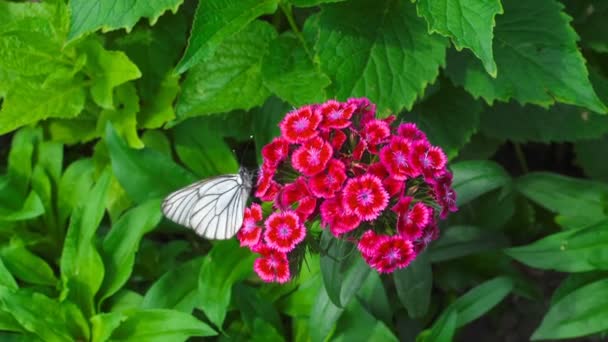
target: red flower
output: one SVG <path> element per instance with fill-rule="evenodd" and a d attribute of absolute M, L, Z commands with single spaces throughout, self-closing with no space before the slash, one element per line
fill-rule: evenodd
<path fill-rule="evenodd" d="M 399 136 L 406 138 L 412 141 L 423 140 L 427 140 L 426 136 L 422 131 L 417 128 L 416 124 L 412 123 L 404 123 L 398 126 L 397 132 Z"/>
<path fill-rule="evenodd" d="M 432 209 L 421 203 L 416 203 L 411 209 L 406 212 L 400 214 L 398 218 L 397 227 L 398 232 L 405 238 L 411 240 L 415 240 L 421 236 L 424 228 L 429 224 L 432 217 Z"/>
<path fill-rule="evenodd" d="M 246 208 L 244 213 L 243 224 L 237 235 L 237 237 L 240 242 L 240 246 L 247 246 L 251 247 L 257 245 L 260 240 L 262 229 L 256 223 L 262 220 L 262 210 L 259 204 L 253 203 L 250 208 Z"/>
<path fill-rule="evenodd" d="M 433 178 L 442 173 L 447 162 L 447 158 L 441 148 L 432 146 L 426 141 L 418 141 L 413 144 L 411 162 L 415 168 L 421 171 L 428 178 Z"/>
<path fill-rule="evenodd" d="M 433 197 L 442 208 L 440 215 L 441 218 L 445 218 L 449 212 L 456 212 L 458 209 L 456 205 L 456 194 L 454 190 L 451 186 L 452 182 L 452 173 L 446 172 L 440 176 L 436 178 L 432 184 L 433 188 Z"/>
<path fill-rule="evenodd" d="M 356 215 L 351 213 L 351 214 L 346 213 L 343 208 L 341 199 L 338 195 L 337 197 L 324 200 L 320 208 L 322 224 L 324 226 L 328 226 L 335 237 L 351 231 L 357 228 L 362 220 Z"/>
<path fill-rule="evenodd" d="M 296 245 L 302 241 L 306 235 L 306 231 L 304 227 L 300 222 L 298 215 L 292 211 L 287 211 L 283 212 L 276 212 L 270 215 L 270 217 L 265 221 L 264 241 L 271 247 L 281 252 L 289 252 L 294 249 Z"/>
<path fill-rule="evenodd" d="M 357 246 L 357 247 L 365 260 L 369 264 L 371 263 L 373 258 L 376 254 L 376 250 L 379 243 L 387 238 L 386 236 L 380 236 L 376 234 L 373 230 L 367 230 L 361 237 Z"/>
<path fill-rule="evenodd" d="M 389 273 L 401 268 L 406 267 L 415 257 L 414 246 L 410 241 L 403 238 L 400 236 L 396 235 L 380 241 L 375 248 L 375 254 L 372 258 L 372 262 L 371 266 L 381 273 Z"/>
<path fill-rule="evenodd" d="M 384 187 L 387 191 L 391 197 L 399 194 L 402 190 L 405 184 L 404 180 L 399 180 L 394 178 L 390 176 L 388 172 L 384 166 L 380 161 L 369 166 L 368 172 L 376 176 L 381 179 Z"/>
<path fill-rule="evenodd" d="M 275 167 L 288 156 L 289 148 L 289 143 L 284 139 L 280 137 L 273 139 L 273 141 L 262 148 L 262 154 L 264 158 L 264 163 L 270 166 Z"/>
<path fill-rule="evenodd" d="M 313 197 L 303 197 L 305 198 L 300 199 L 298 203 L 298 206 L 296 210 L 296 214 L 297 214 L 300 220 L 300 222 L 304 222 L 315 212 L 317 200 Z"/>
<path fill-rule="evenodd" d="M 268 246 L 262 245 L 256 248 L 257 253 L 261 254 L 261 258 L 256 259 L 253 266 L 255 271 L 262 280 L 266 282 L 275 282 L 284 283 L 290 280 L 291 276 L 290 275 L 289 262 L 286 254 L 282 252 L 275 250 Z"/>
<path fill-rule="evenodd" d="M 326 129 L 341 129 L 347 127 L 351 124 L 351 117 L 353 113 L 356 108 L 354 105 L 346 103 L 341 103 L 334 100 L 329 100 L 317 108 L 317 110 L 321 115 L 323 119 L 321 124 L 321 128 Z"/>
<path fill-rule="evenodd" d="M 275 201 L 275 205 L 280 209 L 285 210 L 289 208 L 292 205 L 296 203 L 301 199 L 309 195 L 309 191 L 307 187 L 307 183 L 304 177 L 299 177 L 292 183 L 286 184 L 282 189 L 278 197 L 278 201 Z"/>
<path fill-rule="evenodd" d="M 370 147 L 370 152 L 377 153 L 376 146 L 377 145 L 386 141 L 390 136 L 390 127 L 387 122 L 382 120 L 375 119 L 367 122 L 364 127 L 362 131 L 362 135 L 365 140 Z"/>
<path fill-rule="evenodd" d="M 374 119 L 376 112 L 376 105 L 372 103 L 366 98 L 351 98 L 347 100 L 347 104 L 354 105 L 356 109 L 355 113 L 361 114 L 361 125 L 364 125 L 368 121 Z"/>
<path fill-rule="evenodd" d="M 439 230 L 435 222 L 434 224 L 427 225 L 423 232 L 421 237 L 414 241 L 413 246 L 414 244 L 414 250 L 417 255 L 426 248 L 432 241 L 436 240 L 439 236 Z"/>
<path fill-rule="evenodd" d="M 409 177 L 413 177 L 416 173 L 410 160 L 410 156 L 412 148 L 411 144 L 407 139 L 399 137 L 393 137 L 388 145 L 382 148 L 380 155 L 380 159 L 390 174 L 397 180 L 405 180 Z"/>
<path fill-rule="evenodd" d="M 343 131 L 339 130 L 335 130 L 334 132 L 333 130 L 333 135 L 331 138 L 331 144 L 334 150 L 338 151 L 340 150 L 347 139 L 346 135 Z"/>
<path fill-rule="evenodd" d="M 385 209 L 388 204 L 389 197 L 379 178 L 371 174 L 367 174 L 356 178 L 350 179 L 345 186 L 343 190 L 343 197 L 342 201 L 344 209 L 349 213 L 355 213 L 361 220 L 370 221 L 378 217 L 381 211 Z"/>
<path fill-rule="evenodd" d="M 285 140 L 291 143 L 300 143 L 311 139 L 318 135 L 317 128 L 321 121 L 322 117 L 312 106 L 306 106 L 288 113 L 279 125 L 281 133 Z"/>
<path fill-rule="evenodd" d="M 333 154 L 333 150 L 330 144 L 320 138 L 315 138 L 303 144 L 303 145 L 293 152 L 291 160 L 294 168 L 301 173 L 307 176 L 312 176 L 324 170 Z"/>
<path fill-rule="evenodd" d="M 334 196 L 335 192 L 341 189 L 342 185 L 346 179 L 346 169 L 344 163 L 336 159 L 333 159 L 329 162 L 328 167 L 325 171 L 310 178 L 309 183 L 310 190 L 314 196 L 322 198 L 329 198 Z"/>

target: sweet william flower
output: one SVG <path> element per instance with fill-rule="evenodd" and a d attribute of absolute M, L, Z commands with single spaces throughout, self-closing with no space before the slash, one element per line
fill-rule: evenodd
<path fill-rule="evenodd" d="M 272 213 L 265 223 L 264 240 L 267 245 L 276 250 L 282 252 L 289 252 L 293 250 L 297 244 L 303 240 L 306 234 L 306 231 L 304 227 L 300 222 L 299 216 L 294 211 L 286 211 Z"/>
<path fill-rule="evenodd" d="M 325 103 L 319 106 L 317 110 L 320 114 L 322 118 L 321 127 L 323 129 L 340 129 L 345 128 L 351 125 L 351 118 L 354 112 L 357 107 L 353 104 L 343 103 L 333 100 L 330 100 Z"/>
<path fill-rule="evenodd" d="M 410 177 L 416 176 L 418 172 L 413 166 L 411 160 L 412 146 L 410 141 L 402 137 L 393 137 L 388 145 L 382 148 L 380 155 L 380 160 L 393 178 L 399 180 L 405 180 Z"/>
<path fill-rule="evenodd" d="M 280 138 L 275 138 L 272 142 L 268 144 L 263 147 L 261 152 L 264 159 L 268 166 L 275 167 L 286 158 L 287 158 L 289 150 L 289 144 L 286 139 Z"/>
<path fill-rule="evenodd" d="M 319 198 L 329 198 L 334 197 L 335 193 L 340 190 L 347 177 L 346 174 L 346 169 L 344 163 L 336 159 L 331 159 L 326 170 L 310 178 L 309 183 L 309 188 L 313 195 Z"/>
<path fill-rule="evenodd" d="M 361 219 L 355 214 L 346 212 L 343 207 L 340 195 L 337 195 L 336 197 L 324 200 L 320 208 L 321 220 L 323 226 L 329 226 L 330 230 L 334 236 L 339 236 L 355 229 L 361 224 Z"/>
<path fill-rule="evenodd" d="M 347 213 L 352 213 L 358 216 L 361 220 L 370 221 L 378 217 L 381 211 L 385 209 L 388 204 L 389 197 L 379 178 L 371 174 L 366 174 L 359 177 L 350 179 L 345 186 L 343 190 L 343 196 L 342 200 L 343 206 Z"/>
<path fill-rule="evenodd" d="M 285 283 L 290 280 L 291 276 L 290 273 L 289 262 L 286 254 L 265 245 L 260 245 L 254 250 L 262 256 L 254 261 L 254 270 L 263 281 L 268 282 L 272 282 Z"/>
<path fill-rule="evenodd" d="M 305 176 L 313 176 L 323 171 L 327 165 L 333 154 L 333 149 L 330 144 L 319 137 L 317 137 L 305 143 L 297 149 L 294 152 L 291 159 L 293 167 Z"/>
<path fill-rule="evenodd" d="M 374 250 L 374 254 L 371 260 L 371 266 L 381 273 L 389 273 L 407 266 L 415 257 L 414 247 L 411 241 L 404 238 L 398 235 L 379 240 Z"/>
<path fill-rule="evenodd" d="M 421 236 L 425 227 L 429 224 L 432 211 L 432 209 L 419 202 L 415 204 L 407 211 L 399 214 L 397 225 L 397 229 L 400 235 L 405 238 L 411 240 L 415 240 Z"/>
<path fill-rule="evenodd" d="M 428 140 L 426 136 L 414 123 L 404 123 L 399 125 L 397 132 L 398 136 L 403 137 L 413 142 L 419 140 L 424 141 Z"/>
<path fill-rule="evenodd" d="M 262 229 L 256 224 L 263 219 L 262 214 L 262 210 L 259 204 L 253 203 L 250 207 L 245 209 L 243 221 L 243 224 L 237 235 L 239 241 L 241 246 L 247 246 L 252 247 L 258 244 L 262 233 Z"/>
<path fill-rule="evenodd" d="M 306 106 L 287 114 L 283 120 L 279 125 L 283 138 L 290 143 L 301 143 L 311 139 L 318 135 L 317 127 L 318 127 L 322 119 L 321 115 L 311 106 Z"/>

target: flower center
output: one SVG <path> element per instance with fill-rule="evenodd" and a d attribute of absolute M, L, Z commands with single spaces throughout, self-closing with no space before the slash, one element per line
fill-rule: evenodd
<path fill-rule="evenodd" d="M 403 152 L 399 151 L 395 152 L 394 153 L 395 160 L 399 166 L 407 166 L 407 161 L 406 157 Z"/>
<path fill-rule="evenodd" d="M 319 163 L 320 155 L 320 150 L 316 149 L 310 149 L 308 152 L 308 162 L 312 164 L 317 164 Z"/>
<path fill-rule="evenodd" d="M 392 263 L 396 261 L 400 258 L 400 254 L 398 250 L 399 249 L 393 248 L 392 249 L 388 251 L 388 252 L 385 256 L 385 258 L 389 260 L 390 263 Z"/>
<path fill-rule="evenodd" d="M 306 129 L 309 124 L 309 119 L 304 117 L 305 118 L 300 118 L 295 121 L 294 124 L 294 129 L 299 132 L 304 131 L 302 130 Z"/>
<path fill-rule="evenodd" d="M 256 226 L 255 222 L 251 220 L 246 220 L 244 225 L 243 230 L 248 232 L 254 229 Z"/>
<path fill-rule="evenodd" d="M 424 168 L 429 168 L 427 167 L 431 166 L 432 160 L 429 158 L 428 153 L 427 151 L 421 159 L 421 163 L 422 162 Z"/>
<path fill-rule="evenodd" d="M 342 111 L 338 110 L 334 110 L 329 114 L 329 118 L 332 120 L 336 120 L 340 118 L 342 115 Z"/>
<path fill-rule="evenodd" d="M 290 234 L 290 230 L 288 226 L 286 225 L 281 225 L 278 230 L 278 235 L 282 238 L 287 238 Z"/>
<path fill-rule="evenodd" d="M 358 195 L 357 196 L 358 201 L 362 204 L 367 205 L 371 203 L 373 199 L 373 195 L 371 191 L 367 189 L 360 191 Z"/>
<path fill-rule="evenodd" d="M 325 181 L 326 185 L 329 185 L 330 186 L 334 184 L 335 180 L 335 178 L 330 174 L 329 173 L 326 177 Z"/>

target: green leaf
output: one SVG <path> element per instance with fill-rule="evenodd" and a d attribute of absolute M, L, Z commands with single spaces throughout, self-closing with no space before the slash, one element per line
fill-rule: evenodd
<path fill-rule="evenodd" d="M 97 124 L 97 130 L 100 136 L 102 136 L 107 122 L 111 122 L 113 126 L 130 147 L 141 148 L 145 145 L 139 138 L 137 131 L 137 114 L 139 111 L 139 98 L 133 83 L 126 83 L 116 88 L 116 95 L 114 101 L 116 104 L 116 109 L 105 109 L 100 112 Z"/>
<path fill-rule="evenodd" d="M 608 53 L 608 41 L 606 38 L 608 34 L 608 29 L 604 24 L 603 20 L 608 10 L 606 3 L 600 0 L 593 0 L 589 1 L 570 1 L 564 2 L 569 13 L 574 17 L 573 24 L 577 32 L 582 37 L 581 44 L 585 47 L 587 47 L 601 53 Z"/>
<path fill-rule="evenodd" d="M 607 207 L 608 199 L 608 185 L 602 183 L 562 176 L 557 174 L 542 172 L 536 172 L 527 174 L 516 181 L 517 190 L 529 199 L 552 212 L 558 213 L 561 216 L 562 224 L 568 227 L 573 228 L 588 226 L 603 220 L 608 216 L 608 211 Z"/>
<path fill-rule="evenodd" d="M 479 196 L 485 193 L 505 185 L 510 182 L 510 177 L 504 169 L 496 163 L 491 161 L 464 161 L 450 165 L 454 176 L 453 183 L 453 187 L 457 195 L 457 203 L 459 206 L 465 204 Z"/>
<path fill-rule="evenodd" d="M 179 311 L 163 309 L 142 309 L 138 310 L 132 310 L 124 313 L 129 317 L 112 332 L 111 341 L 140 341 L 144 342 L 185 341 L 188 337 L 195 336 L 213 336 L 217 334 L 213 329 L 203 322 L 188 314 Z"/>
<path fill-rule="evenodd" d="M 106 272 L 99 294 L 99 303 L 115 293 L 126 283 L 132 271 L 135 259 L 135 255 L 139 247 L 140 241 L 144 234 L 155 228 L 162 218 L 160 207 L 161 201 L 157 199 L 147 201 L 123 214 L 117 222 L 113 225 L 111 230 L 105 238 L 101 250 L 101 254 L 104 261 Z"/>
<path fill-rule="evenodd" d="M 452 341 L 457 327 L 458 316 L 458 312 L 453 309 L 448 309 L 438 318 L 429 331 L 428 330 L 419 335 L 416 341 L 419 342 L 425 341 L 431 342 L 435 342 Z"/>
<path fill-rule="evenodd" d="M 269 91 L 263 86 L 261 69 L 262 59 L 267 50 L 270 43 L 276 36 L 276 30 L 269 24 L 262 21 L 254 21 L 245 28 L 226 38 L 215 52 L 211 58 L 190 71 L 182 85 L 182 92 L 178 100 L 176 110 L 178 119 L 205 114 L 226 112 L 237 109 L 247 110 L 253 107 L 261 105 L 269 95 Z M 200 8 L 213 1 L 202 2 Z"/>
<path fill-rule="evenodd" d="M 176 67 L 177 73 L 182 73 L 187 70 L 203 61 L 210 61 L 216 50 L 223 50 L 222 43 L 232 35 L 242 30 L 247 31 L 251 30 L 251 27 L 245 28 L 248 24 L 261 15 L 274 13 L 277 10 L 278 0 L 208 0 L 200 3 L 196 11 L 194 21 L 188 46 L 180 62 Z"/>
<path fill-rule="evenodd" d="M 325 3 L 332 3 L 346 1 L 344 0 L 289 0 L 287 1 L 295 6 L 302 7 L 311 7 L 319 5 Z"/>
<path fill-rule="evenodd" d="M 23 328 L 25 330 L 35 334 L 41 339 L 45 341 L 54 342 L 73 341 L 79 339 L 88 340 L 89 334 L 88 328 L 81 313 L 76 309 L 72 303 L 68 302 L 61 303 L 51 299 L 40 293 L 26 290 L 13 290 L 0 285 L 0 308 L 4 311 L 10 313 Z"/>
<path fill-rule="evenodd" d="M 497 250 L 509 245 L 509 241 L 502 233 L 494 231 L 488 230 L 473 226 L 453 226 L 443 230 L 439 240 L 430 245 L 428 252 L 430 261 L 434 263 L 461 257 L 468 255 Z"/>
<path fill-rule="evenodd" d="M 109 186 L 110 176 L 110 170 L 106 169 L 96 183 L 89 195 L 86 202 L 77 207 L 72 214 L 64 244 L 60 262 L 61 274 L 64 289 L 62 295 L 70 299 L 80 307 L 87 317 L 93 316 L 94 308 L 93 298 L 102 284 L 104 273 L 104 265 L 95 245 L 95 233 L 101 222 L 105 211 L 105 200 Z"/>
<path fill-rule="evenodd" d="M 200 307 L 205 313 L 209 320 L 217 326 L 221 327 L 226 315 L 230 302 L 232 287 L 236 282 L 241 280 L 248 276 L 252 271 L 254 256 L 250 251 L 239 247 L 235 240 L 229 240 L 216 243 L 204 261 L 199 275 L 198 290 L 200 303 Z"/>
<path fill-rule="evenodd" d="M 110 312 L 96 315 L 90 318 L 92 332 L 91 333 L 91 342 L 103 342 L 108 340 L 111 336 L 114 330 L 125 320 L 126 320 L 127 316 L 121 312 Z"/>
<path fill-rule="evenodd" d="M 380 275 L 376 272 L 371 272 L 357 294 L 357 297 L 368 311 L 377 318 L 388 324 L 391 324 L 393 315 L 393 310 L 389 301 L 388 295 Z"/>
<path fill-rule="evenodd" d="M 510 140 L 516 142 L 527 142 L 532 141 L 549 143 L 555 141 L 575 141 L 584 139 L 597 138 L 608 132 L 608 117 L 574 106 L 561 104 L 556 104 L 547 109 L 533 105 L 523 106 L 512 102 L 507 104 L 498 103 L 486 110 L 481 117 L 481 127 L 484 134 L 490 137 Z"/>
<path fill-rule="evenodd" d="M 14 290 L 18 288 L 18 285 L 13 276 L 5 265 L 4 261 L 3 260 L 1 256 L 0 259 L 0 285 L 10 289 Z"/>
<path fill-rule="evenodd" d="M 378 320 L 368 312 L 358 300 L 353 300 L 348 306 L 344 313 L 341 317 L 336 328 L 335 336 L 332 336 L 332 341 L 339 341 L 343 342 L 352 341 L 398 341 L 397 337 L 390 330 L 383 322 Z"/>
<path fill-rule="evenodd" d="M 116 294 L 109 298 L 104 306 L 107 306 L 109 312 L 124 312 L 132 310 L 139 309 L 141 305 L 143 299 L 142 295 L 136 292 L 130 290 L 124 289 L 120 289 Z"/>
<path fill-rule="evenodd" d="M 33 191 L 27 196 L 27 197 L 20 208 L 17 209 L 0 207 L 0 222 L 22 221 L 34 218 L 44 214 L 44 207 L 42 202 L 39 196 Z"/>
<path fill-rule="evenodd" d="M 151 286 L 146 293 L 140 306 L 145 309 L 160 308 L 174 309 L 180 311 L 189 313 L 198 305 L 200 301 L 198 297 L 198 287 L 199 275 L 204 258 L 198 257 L 180 265 L 177 267 L 168 271 L 155 282 Z"/>
<path fill-rule="evenodd" d="M 222 128 L 216 124 L 219 120 L 215 122 L 210 120 L 211 117 L 203 117 L 185 121 L 174 128 L 175 145 L 175 149 L 181 161 L 192 170 L 201 178 L 238 172 L 239 165 L 232 151 L 224 140 L 225 135 Z M 230 116 L 225 121 L 226 127 L 230 126 Z"/>
<path fill-rule="evenodd" d="M 551 299 L 551 304 L 552 306 L 561 301 L 564 297 L 568 295 L 574 291 L 582 287 L 597 281 L 608 278 L 608 272 L 602 271 L 591 271 L 593 272 L 574 273 L 570 274 L 562 281 L 557 289 L 553 293 Z"/>
<path fill-rule="evenodd" d="M 404 107 L 410 109 L 417 97 L 422 94 L 427 84 L 433 82 L 439 73 L 439 67 L 444 65 L 446 40 L 437 36 L 429 36 L 426 31 L 424 20 L 416 16 L 414 7 L 406 2 L 385 0 L 373 2 L 362 0 L 352 0 L 347 2 L 323 6 L 319 19 L 319 36 L 316 48 L 319 54 L 321 68 L 332 80 L 333 95 L 342 100 L 351 97 L 365 96 L 378 105 L 379 113 L 384 114 L 401 111 Z"/>
<path fill-rule="evenodd" d="M 58 188 L 57 210 L 58 214 L 58 222 L 60 226 L 64 226 L 73 210 L 81 203 L 84 203 L 94 183 L 93 175 L 94 171 L 94 165 L 92 160 L 88 158 L 82 158 L 69 165 L 61 177 Z"/>
<path fill-rule="evenodd" d="M 451 39 L 457 50 L 470 49 L 482 62 L 486 72 L 494 78 L 497 74 L 497 69 L 494 61 L 492 48 L 493 32 L 495 24 L 495 15 L 504 13 L 499 0 L 417 0 L 417 13 L 426 19 L 430 33 L 436 32 Z"/>
<path fill-rule="evenodd" d="M 262 160 L 261 149 L 275 137 L 280 135 L 280 132 L 278 124 L 282 119 L 286 113 L 290 111 L 291 107 L 286 103 L 275 97 L 270 97 L 261 108 L 256 108 L 252 110 L 252 114 L 253 118 L 252 123 L 253 134 L 256 147 L 256 154 L 258 158 L 258 162 L 261 166 Z"/>
<path fill-rule="evenodd" d="M 312 342 L 320 342 L 325 341 L 332 331 L 336 323 L 344 311 L 344 309 L 337 306 L 331 301 L 323 285 L 321 286 L 310 314 L 309 325 L 310 339 L 311 337 Z"/>
<path fill-rule="evenodd" d="M 37 255 L 28 250 L 22 241 L 15 237 L 10 240 L 8 245 L 3 246 L 0 250 L 0 255 L 7 269 L 17 278 L 27 283 L 55 287 L 58 281 L 53 271 L 46 261 Z"/>
<path fill-rule="evenodd" d="M 240 284 L 236 284 L 233 290 L 235 303 L 239 310 L 242 318 L 247 326 L 255 332 L 259 320 L 270 325 L 276 332 L 280 332 L 279 336 L 284 333 L 284 331 L 280 317 L 277 311 L 270 301 L 265 300 L 255 288 Z"/>
<path fill-rule="evenodd" d="M 556 303 L 551 306 L 540 325 L 533 334 L 531 340 L 548 339 L 558 339 L 571 338 L 588 335 L 600 332 L 608 329 L 608 292 L 608 279 L 604 279 L 584 286 L 572 292 Z"/>
<path fill-rule="evenodd" d="M 170 10 L 174 13 L 183 2 L 183 0 L 155 0 L 151 1 L 137 0 L 121 0 L 109 2 L 92 2 L 84 0 L 72 0 L 69 2 L 71 13 L 71 23 L 68 38 L 71 41 L 81 36 L 100 29 L 105 32 L 122 28 L 130 31 L 140 18 L 145 17 L 149 19 L 152 26 L 157 20 L 165 11 Z"/>
<path fill-rule="evenodd" d="M 106 141 L 112 162 L 112 169 L 116 177 L 131 199 L 138 203 L 142 203 L 149 199 L 159 198 L 187 184 L 193 183 L 197 180 L 193 175 L 175 163 L 167 156 L 159 152 L 146 148 L 139 150 L 130 149 L 126 145 L 119 137 L 111 125 L 107 125 L 106 130 Z"/>
<path fill-rule="evenodd" d="M 92 78 L 91 95 L 96 104 L 105 109 L 114 109 L 112 92 L 114 88 L 126 82 L 140 77 L 141 73 L 135 64 L 132 63 L 123 51 L 109 51 L 104 49 L 100 42 L 93 40 L 86 40 L 80 47 L 87 57 L 87 61 L 85 67 L 85 72 Z"/>
<path fill-rule="evenodd" d="M 263 57 L 261 70 L 263 77 L 264 85 L 281 99 L 295 106 L 300 106 L 306 104 L 323 102 L 326 98 L 325 89 L 331 82 L 329 78 L 319 70 L 318 66 L 314 65 L 304 48 L 296 37 L 292 34 L 283 34 L 271 42 L 267 54 Z"/>
<path fill-rule="evenodd" d="M 16 132 L 13 137 L 11 143 L 8 158 L 8 176 L 11 186 L 17 191 L 17 195 L 25 197 L 29 186 L 33 167 L 32 161 L 35 145 L 41 138 L 41 130 L 29 127 L 24 127 Z M 16 199 L 11 197 L 10 202 Z"/>
<path fill-rule="evenodd" d="M 480 102 L 476 101 L 467 94 L 464 90 L 443 84 L 439 91 L 428 98 L 418 106 L 415 106 L 411 114 L 410 113 L 403 115 L 404 119 L 411 122 L 415 122 L 426 134 L 431 143 L 442 147 L 448 158 L 452 159 L 457 156 L 460 149 L 469 141 L 471 137 L 477 130 L 479 126 L 479 115 L 482 110 L 482 106 Z"/>
<path fill-rule="evenodd" d="M 608 182 L 608 164 L 603 161 L 604 152 L 608 149 L 608 135 L 604 135 L 601 139 L 579 141 L 574 144 L 574 150 L 576 154 L 576 163 L 583 168 L 583 170 L 588 177 L 604 182 Z"/>
<path fill-rule="evenodd" d="M 63 166 L 63 146 L 61 143 L 50 141 L 42 141 L 38 144 L 37 165 L 41 166 L 49 176 L 53 182 L 53 186 L 59 183 Z"/>
<path fill-rule="evenodd" d="M 428 253 L 423 253 L 418 255 L 414 261 L 410 265 L 403 269 L 398 270 L 393 273 L 393 278 L 398 297 L 402 304 L 407 310 L 409 317 L 414 318 L 422 317 L 427 313 L 429 306 L 432 287 L 432 270 L 429 262 Z"/>
<path fill-rule="evenodd" d="M 514 99 L 523 104 L 532 103 L 547 107 L 556 101 L 564 103 L 582 106 L 599 113 L 606 113 L 607 108 L 597 96 L 589 80 L 584 58 L 576 46 L 577 36 L 569 24 L 570 18 L 563 11 L 563 5 L 554 0 L 540 0 L 533 3 L 514 0 L 502 0 L 505 14 L 496 18 L 494 53 L 499 72 L 496 80 L 487 74 L 479 64 L 464 53 L 450 53 L 447 73 L 456 84 L 461 85 L 476 97 L 482 96 L 491 105 L 495 100 L 506 101 Z"/>
<path fill-rule="evenodd" d="M 604 221 L 592 226 L 580 229 L 573 229 L 547 236 L 529 245 L 507 249 L 505 252 L 513 258 L 532 267 L 544 269 L 553 269 L 565 272 L 581 272 L 597 270 L 608 270 L 608 221 Z"/>

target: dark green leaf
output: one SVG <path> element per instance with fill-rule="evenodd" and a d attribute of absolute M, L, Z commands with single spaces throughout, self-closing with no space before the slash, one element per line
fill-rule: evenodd
<path fill-rule="evenodd" d="M 510 181 L 510 177 L 504 169 L 499 165 L 491 161 L 464 161 L 450 165 L 454 176 L 453 187 L 457 195 L 457 204 L 462 205 L 483 194 L 506 184 Z"/>
<path fill-rule="evenodd" d="M 251 287 L 241 284 L 236 284 L 233 290 L 235 303 L 239 310 L 242 318 L 249 327 L 255 331 L 259 320 L 271 325 L 276 332 L 284 333 L 284 331 L 280 317 L 274 306 L 259 295 L 259 291 Z"/>
<path fill-rule="evenodd" d="M 311 7 L 316 6 L 323 3 L 329 3 L 345 1 L 346 0 L 288 0 L 290 3 L 296 6 L 301 7 Z"/>
<path fill-rule="evenodd" d="M 498 277 L 481 284 L 474 288 L 462 296 L 451 305 L 458 313 L 457 328 L 465 325 L 478 318 L 491 309 L 506 297 L 511 291 L 514 285 L 512 280 L 507 277 Z"/>
<path fill-rule="evenodd" d="M 509 244 L 508 240 L 502 233 L 473 226 L 453 226 L 443 231 L 438 241 L 434 242 L 430 247 L 428 251 L 431 262 L 438 262 L 461 257 L 468 255 L 473 254 L 500 249 L 505 247 Z"/>
<path fill-rule="evenodd" d="M 344 309 L 336 306 L 330 299 L 325 288 L 321 286 L 310 314 L 309 327 L 311 342 L 321 342 L 326 340 L 327 336 L 331 333 L 334 328 L 335 324 L 343 313 Z"/>
<path fill-rule="evenodd" d="M 361 303 L 372 315 L 388 324 L 392 322 L 393 313 L 387 292 L 380 276 L 377 272 L 370 272 L 370 273 L 366 280 L 358 292 L 357 297 Z"/>
<path fill-rule="evenodd" d="M 397 337 L 390 330 L 383 322 L 378 320 L 365 309 L 358 300 L 352 300 L 341 317 L 337 325 L 335 334 L 331 340 L 344 342 L 353 341 L 398 341 Z"/>
<path fill-rule="evenodd" d="M 419 342 L 437 342 L 452 341 L 457 327 L 458 317 L 458 312 L 453 309 L 448 309 L 440 316 L 432 327 L 430 331 L 426 331 L 419 335 L 416 341 Z"/>
<path fill-rule="evenodd" d="M 6 267 L 4 262 L 2 258 L 0 256 L 0 285 L 10 289 L 15 289 L 19 288 L 13 276 L 10 272 Z"/>
<path fill-rule="evenodd" d="M 604 182 L 608 182 L 608 164 L 603 159 L 605 150 L 608 150 L 608 135 L 604 135 L 602 138 L 594 140 L 589 140 L 579 141 L 574 144 L 574 148 L 576 155 L 576 163 L 581 166 L 588 177 Z"/>
<path fill-rule="evenodd" d="M 427 313 L 430 302 L 430 298 L 432 287 L 432 271 L 428 257 L 428 253 L 423 253 L 418 255 L 414 261 L 404 269 L 397 270 L 393 273 L 393 277 L 397 293 L 402 305 L 406 308 L 408 313 L 411 318 L 418 318 L 423 316 Z"/>

